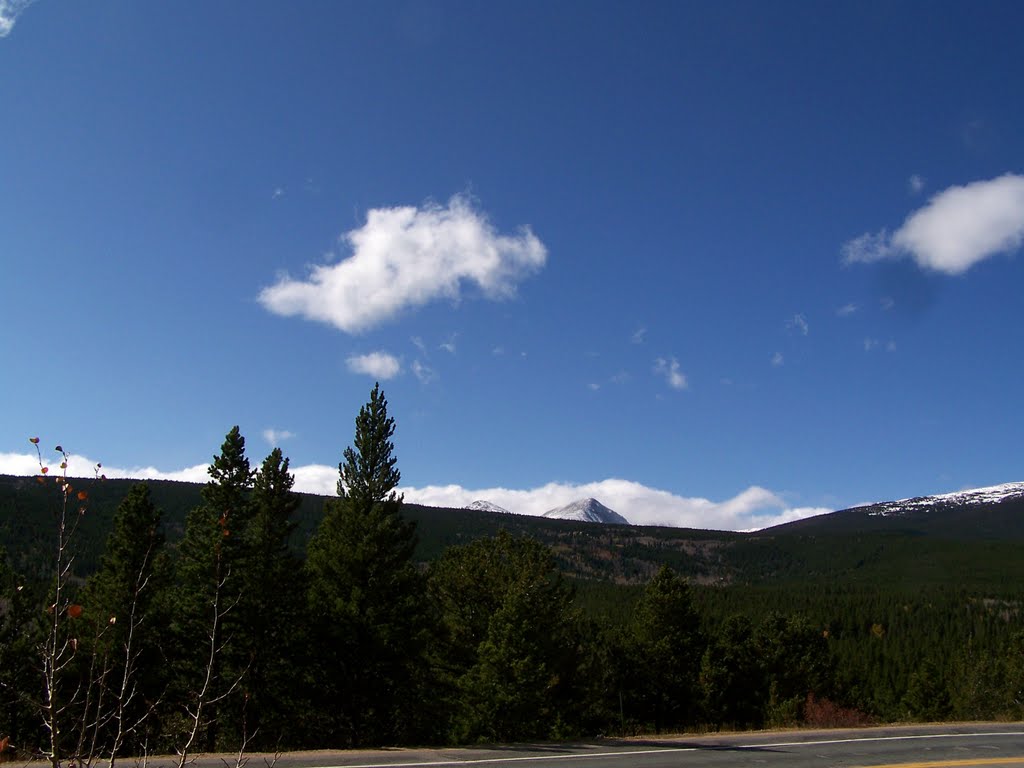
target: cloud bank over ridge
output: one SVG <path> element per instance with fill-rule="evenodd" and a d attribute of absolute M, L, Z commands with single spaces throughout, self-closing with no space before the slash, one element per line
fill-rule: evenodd
<path fill-rule="evenodd" d="M 476 500 L 485 499 L 515 513 L 538 516 L 551 509 L 585 497 L 593 497 L 626 517 L 632 524 L 725 530 L 754 530 L 833 511 L 825 508 L 790 506 L 780 494 L 755 485 L 724 501 L 684 497 L 627 480 L 611 478 L 591 483 L 549 483 L 537 488 L 522 490 L 501 488 L 469 489 L 455 485 L 399 488 L 407 502 L 429 506 L 464 507 Z M 209 479 L 207 463 L 168 473 L 152 467 L 120 468 L 104 466 L 102 470 L 108 478 L 161 479 L 204 484 Z M 326 495 L 335 495 L 338 478 L 338 466 L 308 465 L 292 468 L 296 491 Z M 39 462 L 34 454 L 0 453 L 0 474 L 25 476 L 39 474 Z M 74 477 L 91 477 L 96 463 L 86 457 L 71 455 L 67 475 Z M 60 458 L 46 459 L 51 467 L 59 466 Z"/>

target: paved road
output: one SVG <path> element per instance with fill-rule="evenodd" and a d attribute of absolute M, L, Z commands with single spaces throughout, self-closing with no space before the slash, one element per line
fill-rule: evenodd
<path fill-rule="evenodd" d="M 813 768 L 984 768 L 988 766 L 1024 766 L 1024 724 L 991 723 L 950 726 L 898 727 L 847 730 L 786 732 L 638 740 L 605 740 L 576 744 L 533 744 L 460 749 L 394 750 L 289 753 L 278 758 L 256 755 L 250 756 L 246 768 L 441 768 L 459 766 L 489 768 Z M 204 757 L 196 764 L 208 768 L 232 768 L 231 758 Z"/>

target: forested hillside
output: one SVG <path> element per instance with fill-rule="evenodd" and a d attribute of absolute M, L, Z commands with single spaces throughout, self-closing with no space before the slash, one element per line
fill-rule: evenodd
<path fill-rule="evenodd" d="M 340 462 L 339 495 L 330 499 L 294 494 L 287 459 L 277 450 L 252 467 L 239 429 L 229 430 L 205 485 L 67 478 L 55 467 L 35 478 L 0 477 L 0 747 L 21 755 L 44 755 L 56 766 L 157 750 L 187 755 L 206 751 L 496 741 L 699 728 L 858 724 L 875 720 L 1018 717 L 1024 713 L 1024 567 L 1018 502 L 880 520 L 855 510 L 753 534 L 605 525 L 403 504 L 395 492 L 400 476 L 390 437 L 395 427 L 377 387 L 356 419 L 355 439 Z"/>

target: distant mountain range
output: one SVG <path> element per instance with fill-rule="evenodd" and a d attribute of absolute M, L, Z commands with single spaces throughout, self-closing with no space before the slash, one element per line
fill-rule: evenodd
<path fill-rule="evenodd" d="M 560 568 L 577 579 L 626 585 L 644 583 L 666 563 L 696 584 L 719 585 L 795 584 L 900 585 L 908 589 L 926 585 L 950 585 L 983 589 L 1024 584 L 1024 559 L 1019 555 L 1024 538 L 1024 482 L 1001 486 L 865 505 L 749 533 L 629 525 L 625 518 L 593 499 L 584 499 L 541 516 L 520 515 L 482 499 L 469 510 L 405 504 L 405 515 L 417 524 L 417 561 L 426 564 L 440 557 L 447 548 L 497 534 L 501 530 L 534 538 L 552 548 Z M 54 487 L 37 483 L 33 477 L 0 476 L 0 545 L 15 570 L 30 578 L 46 579 L 54 532 Z M 88 509 L 77 532 L 76 570 L 84 577 L 96 569 L 117 506 L 133 483 L 127 479 L 103 482 L 83 481 L 89 493 Z M 181 539 L 188 511 L 201 503 L 201 485 L 166 481 L 149 481 L 154 502 L 163 510 L 163 526 L 172 550 Z M 323 516 L 325 498 L 302 493 L 293 545 L 301 551 Z"/>

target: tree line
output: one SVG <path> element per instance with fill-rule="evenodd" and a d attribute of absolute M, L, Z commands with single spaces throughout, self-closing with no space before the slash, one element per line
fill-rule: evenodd
<path fill-rule="evenodd" d="M 41 471 L 40 480 L 55 487 L 55 536 L 47 583 L 33 589 L 0 556 L 0 751 L 46 757 L 54 768 L 153 754 L 178 754 L 181 766 L 195 753 L 507 741 L 653 732 L 705 727 L 860 724 L 884 709 L 870 694 L 885 687 L 867 668 L 884 668 L 868 643 L 861 672 L 836 658 L 842 631 L 799 612 L 738 610 L 728 614 L 709 610 L 695 588 L 667 566 L 652 577 L 623 621 L 603 622 L 581 610 L 573 584 L 560 574 L 552 551 L 533 539 L 506 533 L 450 547 L 425 569 L 414 562 L 415 526 L 403 517 L 392 419 L 385 396 L 376 385 L 356 417 L 353 444 L 343 452 L 337 488 L 303 554 L 291 545 L 299 499 L 287 459 L 277 448 L 254 470 L 238 427 L 231 428 L 211 464 L 201 503 L 187 515 L 184 537 L 173 551 L 164 540 L 160 514 L 145 484 L 136 484 L 120 504 L 98 569 L 84 580 L 75 572 L 75 531 L 88 509 L 88 490 L 59 472 Z M 959 679 L 951 661 L 925 659 L 901 685 L 898 704 L 909 717 L 943 717 L 986 706 L 986 716 L 1020 716 L 1024 639 L 1003 634 L 964 655 Z"/>

